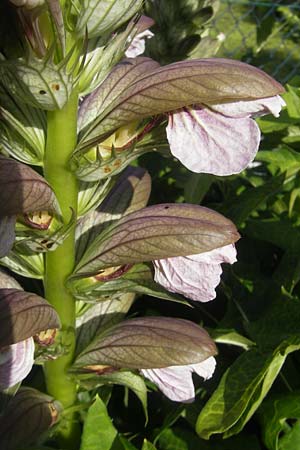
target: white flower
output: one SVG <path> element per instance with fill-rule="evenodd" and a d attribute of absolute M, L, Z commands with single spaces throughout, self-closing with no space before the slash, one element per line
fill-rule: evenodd
<path fill-rule="evenodd" d="M 137 34 L 131 42 L 129 47 L 128 48 L 125 53 L 126 57 L 130 58 L 134 58 L 144 53 L 145 49 L 145 43 L 146 39 L 151 39 L 154 35 L 150 30 L 146 30 L 141 33 Z"/>
<path fill-rule="evenodd" d="M 215 288 L 219 284 L 222 271 L 221 263 L 228 263 L 233 264 L 236 260 L 236 250 L 234 245 L 231 244 L 208 252 L 199 254 L 181 257 L 175 257 L 153 261 L 155 272 L 155 281 L 163 286 L 168 290 L 172 292 L 181 294 L 193 300 L 197 301 L 206 302 L 214 299 L 216 295 Z"/>
<path fill-rule="evenodd" d="M 284 100 L 278 95 L 273 97 L 256 100 L 209 105 L 201 105 L 182 109 L 169 114 L 169 122 L 167 128 L 167 136 L 172 154 L 180 160 L 182 164 L 192 171 L 199 173 L 208 173 L 221 176 L 229 175 L 238 173 L 245 169 L 254 159 L 260 143 L 260 130 L 253 117 L 259 116 L 271 113 L 278 118 L 281 109 L 285 104 Z"/>
<path fill-rule="evenodd" d="M 0 389 L 3 390 L 15 385 L 24 379 L 29 373 L 34 363 L 34 341 L 32 337 L 11 345 L 4 349 L 0 349 Z"/>
<path fill-rule="evenodd" d="M 216 361 L 214 357 L 211 357 L 200 363 L 182 366 L 172 366 L 164 368 L 154 369 L 144 369 L 141 371 L 143 375 L 154 383 L 155 383 L 165 396 L 174 401 L 184 402 L 188 403 L 193 401 L 195 397 L 195 391 L 192 378 L 193 371 L 206 380 L 212 377 L 216 365 Z"/>

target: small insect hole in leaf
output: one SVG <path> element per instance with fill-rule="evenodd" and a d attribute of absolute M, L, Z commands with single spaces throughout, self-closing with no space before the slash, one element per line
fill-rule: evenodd
<path fill-rule="evenodd" d="M 41 95 L 45 95 L 48 93 L 44 90 L 40 90 L 39 93 Z"/>

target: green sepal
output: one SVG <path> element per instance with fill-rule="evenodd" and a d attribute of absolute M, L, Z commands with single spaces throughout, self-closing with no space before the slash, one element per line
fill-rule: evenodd
<path fill-rule="evenodd" d="M 43 254 L 41 253 L 29 254 L 31 255 L 22 254 L 12 249 L 7 256 L 0 259 L 0 264 L 8 268 L 14 272 L 22 276 L 29 278 L 39 279 L 43 279 L 44 275 L 44 263 Z"/>
<path fill-rule="evenodd" d="M 107 33 L 111 33 L 125 23 L 138 12 L 142 5 L 143 1 L 139 0 L 83 0 L 81 7 L 81 12 L 78 18 L 77 25 L 75 31 L 76 35 L 83 37 L 87 29 L 87 33 L 90 38 L 100 36 Z"/>
<path fill-rule="evenodd" d="M 67 102 L 70 96 L 72 89 L 72 83 L 70 75 L 66 71 L 65 65 L 57 66 L 49 60 L 43 60 L 32 57 L 27 61 L 22 59 L 1 61 L 0 66 L 0 74 L 3 83 L 11 94 L 20 102 L 24 102 L 32 106 L 46 110 L 50 110 L 61 109 Z"/>
<path fill-rule="evenodd" d="M 114 182 L 113 178 L 108 178 L 105 180 L 99 180 L 92 182 L 79 181 L 78 205 L 78 209 L 77 213 L 79 217 L 84 216 L 88 213 L 95 209 L 98 205 L 102 203 L 106 197 L 109 191 L 112 187 Z"/>

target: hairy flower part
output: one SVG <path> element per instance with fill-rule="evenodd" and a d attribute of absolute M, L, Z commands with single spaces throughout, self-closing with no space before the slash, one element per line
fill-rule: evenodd
<path fill-rule="evenodd" d="M 199 254 L 181 257 L 175 257 L 153 261 L 155 272 L 154 280 L 171 292 L 178 293 L 196 301 L 205 302 L 212 300 L 216 297 L 216 293 L 215 289 L 219 283 L 222 272 L 221 263 L 228 263 L 233 264 L 236 260 L 236 250 L 234 244 L 229 245 Z"/>
<path fill-rule="evenodd" d="M 216 359 L 212 356 L 200 363 L 182 366 L 172 366 L 164 368 L 154 369 L 145 369 L 141 370 L 143 375 L 157 385 L 159 389 L 163 392 L 163 394 L 171 400 L 175 401 L 188 403 L 193 401 L 195 397 L 195 391 L 192 378 L 192 372 L 196 373 L 206 380 L 212 377 L 216 364 Z"/>
<path fill-rule="evenodd" d="M 29 373 L 34 363 L 34 341 L 32 337 L 11 345 L 4 349 L 0 349 L 0 389 L 3 390 L 15 385 L 23 380 Z"/>
<path fill-rule="evenodd" d="M 285 102 L 279 95 L 269 98 L 212 105 L 199 105 L 182 109 L 169 114 L 169 122 L 166 131 L 172 154 L 185 166 L 191 171 L 199 173 L 206 173 L 223 176 L 239 173 L 247 167 L 253 160 L 258 150 L 261 134 L 258 126 L 252 118 L 271 113 L 277 118 Z"/>

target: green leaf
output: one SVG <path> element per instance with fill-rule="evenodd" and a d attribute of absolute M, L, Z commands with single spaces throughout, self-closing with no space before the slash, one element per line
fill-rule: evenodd
<path fill-rule="evenodd" d="M 111 450 L 138 450 L 132 443 L 123 436 L 119 434 L 115 440 Z"/>
<path fill-rule="evenodd" d="M 155 446 L 150 442 L 148 440 L 144 439 L 143 443 L 142 450 L 157 450 Z"/>
<path fill-rule="evenodd" d="M 217 329 L 211 329 L 210 332 L 211 337 L 213 338 L 216 343 L 218 343 L 237 346 L 243 348 L 244 350 L 248 350 L 255 345 L 255 342 L 254 342 L 238 333 L 236 330 L 232 329 L 221 329 L 215 328 Z"/>
<path fill-rule="evenodd" d="M 297 433 L 297 437 L 293 435 L 295 432 L 294 428 L 299 430 L 299 424 L 295 424 L 295 427 L 291 428 L 290 427 L 287 422 L 290 419 L 300 419 L 300 393 L 295 391 L 290 393 L 274 395 L 264 401 L 259 410 L 259 416 L 262 427 L 263 436 L 263 440 L 266 446 L 270 450 L 288 450 L 297 449 L 299 445 L 299 433 Z M 290 439 L 295 446 L 287 447 L 287 443 Z"/>
<path fill-rule="evenodd" d="M 184 193 L 186 203 L 200 204 L 205 196 L 214 180 L 214 176 L 207 174 L 198 174 L 194 173 L 189 175 L 187 182 L 184 187 Z"/>
<path fill-rule="evenodd" d="M 265 309 L 264 314 L 261 314 L 259 319 L 248 323 L 246 327 L 247 332 L 252 339 L 256 342 L 260 349 L 264 351 L 270 351 L 272 350 L 287 340 L 300 339 L 299 320 L 300 322 L 300 300 L 297 298 L 291 298 L 286 295 L 278 295 L 278 297 L 273 299 L 273 300 L 269 307 Z"/>
<path fill-rule="evenodd" d="M 35 294 L 30 293 L 17 289 L 0 289 L 0 348 L 26 339 L 40 332 L 49 329 L 60 328 L 60 322 L 57 314 L 53 307 L 45 300 Z"/>
<path fill-rule="evenodd" d="M 212 442 L 207 442 L 201 439 L 190 431 L 179 427 L 175 427 L 164 430 L 164 431 L 159 439 L 159 448 L 166 450 L 239 450 L 261 450 L 261 446 L 256 436 L 249 433 L 240 435 L 232 438 L 220 441 L 215 440 Z"/>
<path fill-rule="evenodd" d="M 36 390 L 29 388 L 21 388 L 15 396 L 10 401 L 4 414 L 0 416 L 0 445 L 3 450 L 13 450 L 28 445 L 33 442 L 41 435 L 47 431 L 57 422 L 61 407 L 59 403 L 52 398 Z"/>
<path fill-rule="evenodd" d="M 162 204 L 148 207 L 127 215 L 114 223 L 98 236 L 88 248 L 76 268 L 71 278 L 84 277 L 98 274 L 101 269 L 127 264 L 131 264 L 176 256 L 182 256 L 201 253 L 230 244 L 238 240 L 239 236 L 233 223 L 221 215 L 209 209 L 194 205 L 184 204 Z"/>
<path fill-rule="evenodd" d="M 279 441 L 279 450 L 294 450 L 298 448 L 299 448 L 300 442 L 300 432 L 299 421 L 296 422 L 288 434 L 287 432 Z"/>
<path fill-rule="evenodd" d="M 103 35 L 106 33 L 111 33 L 129 20 L 134 14 L 138 12 L 142 5 L 142 0 L 84 0 L 82 3 L 81 13 L 78 19 L 77 26 L 75 31 L 78 36 L 84 36 L 87 30 L 89 38 Z"/>
<path fill-rule="evenodd" d="M 249 188 L 244 191 L 233 199 L 231 198 L 229 202 L 222 205 L 222 212 L 232 219 L 235 223 L 239 226 L 248 218 L 250 214 L 258 209 L 261 203 L 267 200 L 269 196 L 273 195 L 278 192 L 282 187 L 285 177 L 282 175 L 277 177 L 273 177 L 271 180 L 260 186 L 253 188 Z"/>
<path fill-rule="evenodd" d="M 288 171 L 296 171 L 300 170 L 300 154 L 291 148 L 282 144 L 280 147 L 271 151 L 260 151 L 257 155 L 256 160 L 261 161 L 267 163 L 269 167 L 272 171 L 273 174 L 278 168 L 281 174 Z"/>
<path fill-rule="evenodd" d="M 219 385 L 202 410 L 197 420 L 196 429 L 197 433 L 204 439 L 209 439 L 212 435 L 222 433 L 224 437 L 228 437 L 238 433 L 249 420 L 258 408 L 271 387 L 279 372 L 288 354 L 300 348 L 300 339 L 296 340 L 292 339 L 277 347 L 273 352 L 267 353 L 253 349 L 241 355 L 224 374 Z"/>
<path fill-rule="evenodd" d="M 82 105 L 81 117 L 88 109 L 98 109 L 92 113 L 96 118 L 84 131 L 80 138 L 78 149 L 89 148 L 101 141 L 118 128 L 133 121 L 174 110 L 197 103 L 211 104 L 241 100 L 248 100 L 266 97 L 271 97 L 282 92 L 283 88 L 266 74 L 253 67 L 237 61 L 211 58 L 199 60 L 182 61 L 158 68 L 139 76 L 136 81 L 129 83 L 125 72 L 120 89 L 124 86 L 122 93 L 116 98 L 114 93 L 111 99 L 110 92 L 118 82 L 120 75 L 120 70 L 113 71 L 106 79 L 102 91 L 100 86 L 95 94 Z M 128 72 L 131 78 L 135 70 L 139 70 L 139 57 L 135 61 L 127 61 L 120 63 L 132 66 Z M 104 103 L 99 112 L 99 100 L 103 95 L 110 100 L 109 104 Z"/>
<path fill-rule="evenodd" d="M 89 409 L 84 424 L 80 450 L 110 450 L 112 446 L 113 442 L 117 435 L 117 431 L 113 425 L 111 420 L 107 412 L 105 404 L 102 401 L 97 395 L 94 402 Z"/>
<path fill-rule="evenodd" d="M 80 367 L 98 365 L 106 365 L 118 368 L 143 369 L 166 367 L 174 365 L 183 365 L 201 362 L 216 353 L 216 346 L 204 329 L 187 320 L 162 317 L 146 317 L 127 320 L 107 330 L 101 335 L 77 357 L 73 366 L 75 370 Z"/>
<path fill-rule="evenodd" d="M 300 91 L 299 87 L 294 87 L 290 85 L 287 84 L 286 87 L 287 91 L 284 96 L 287 106 L 287 110 L 290 117 L 294 119 L 298 119 L 299 121 L 300 115 Z"/>
<path fill-rule="evenodd" d="M 145 415 L 146 421 L 148 421 L 147 400 L 147 388 L 144 379 L 138 375 L 129 371 L 112 372 L 112 373 L 105 374 L 105 369 L 103 370 L 103 374 L 97 374 L 97 370 L 102 371 L 101 367 L 97 368 L 97 365 L 95 368 L 96 375 L 94 375 L 92 371 L 88 374 L 80 375 L 80 373 L 75 375 L 78 379 L 80 384 L 86 389 L 90 390 L 103 385 L 121 385 L 128 388 L 132 390 L 141 402 Z"/>
<path fill-rule="evenodd" d="M 250 219 L 248 220 L 244 231 L 247 236 L 252 238 L 271 243 L 285 250 L 295 251 L 300 249 L 300 234 L 299 225 L 291 220 L 286 218 L 276 217 L 269 219 Z"/>

